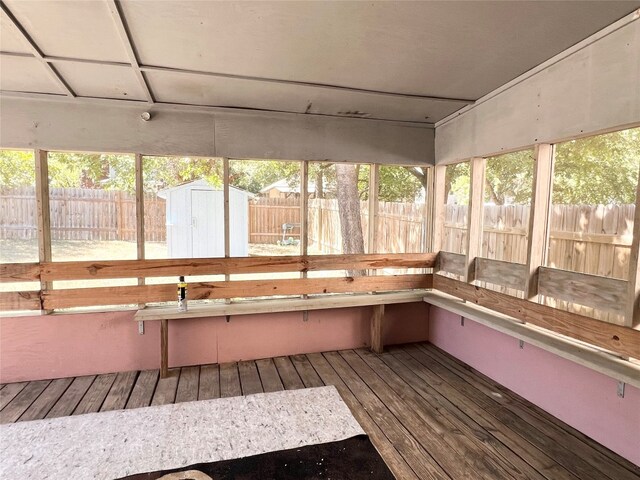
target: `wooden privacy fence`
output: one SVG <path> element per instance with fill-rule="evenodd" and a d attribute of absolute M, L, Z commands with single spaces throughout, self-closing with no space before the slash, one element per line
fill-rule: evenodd
<path fill-rule="evenodd" d="M 553 205 L 551 213 L 548 263 L 550 267 L 615 278 L 626 279 L 628 274 L 629 257 L 632 235 L 635 205 Z M 508 206 L 484 206 L 482 257 L 510 262 L 526 263 L 527 236 L 529 217 L 529 205 L 510 205 Z M 448 205 L 446 209 L 445 226 L 445 234 L 443 250 L 456 253 L 465 253 L 467 206 Z"/>
<path fill-rule="evenodd" d="M 627 276 L 635 205 L 553 205 L 548 263 L 552 267 L 623 279 Z M 118 240 L 135 242 L 136 238 L 135 195 L 116 190 L 55 188 L 50 190 L 52 240 Z M 527 233 L 530 207 L 524 205 L 485 206 L 482 257 L 521 263 L 526 261 Z M 424 204 L 412 203 L 379 202 L 376 225 L 377 251 L 395 253 L 418 252 L 423 250 L 425 239 Z M 275 243 L 282 238 L 282 224 L 296 225 L 284 237 L 299 239 L 301 212 L 299 199 L 260 198 L 249 206 L 249 243 Z M 33 187 L 0 190 L 0 239 L 35 239 L 37 234 L 36 201 Z M 342 237 L 337 199 L 310 199 L 308 214 L 309 245 L 314 253 L 341 253 Z M 463 253 L 466 240 L 467 206 L 448 205 L 446 209 L 444 251 Z M 145 194 L 145 240 L 153 242 L 166 242 L 166 216 L 164 199 L 152 194 Z M 361 200 L 361 218 L 363 233 L 368 231 L 369 203 Z M 368 249 L 368 235 L 364 234 L 365 249 Z"/>
<path fill-rule="evenodd" d="M 282 225 L 287 224 L 296 225 L 293 229 L 286 232 L 285 239 L 291 237 L 295 239 L 300 239 L 300 229 L 301 215 L 300 200 L 295 198 L 260 198 L 249 204 L 249 243 L 272 244 L 282 239 L 283 235 Z"/>
<path fill-rule="evenodd" d="M 90 240 L 99 241 L 118 240 L 136 242 L 136 208 L 135 195 L 116 190 L 87 189 L 79 188 L 51 188 L 50 193 L 50 208 L 51 236 L 53 240 Z M 37 220 L 35 191 L 34 187 L 20 187 L 22 188 L 0 190 L 0 239 L 37 239 Z M 145 195 L 145 236 L 148 241 L 165 241 L 165 201 L 154 195 Z"/>
<path fill-rule="evenodd" d="M 126 192 L 112 190 L 55 188 L 50 190 L 52 240 L 136 241 L 135 196 Z M 425 230 L 424 225 L 424 204 L 380 202 L 378 207 L 377 236 L 377 251 L 395 253 L 418 252 L 423 250 Z M 283 224 L 292 224 L 294 228 L 286 231 L 285 238 L 299 239 L 301 218 L 300 200 L 296 198 L 260 198 L 249 204 L 249 244 L 274 244 L 283 238 Z M 37 239 L 37 226 L 35 192 L 33 186 L 0 191 L 0 239 Z M 309 199 L 308 241 L 316 253 L 342 253 L 342 237 L 337 199 Z M 145 240 L 152 242 L 166 242 L 166 219 L 165 200 L 153 194 L 146 194 L 144 199 L 145 207 Z M 361 201 L 361 219 L 366 252 L 368 248 L 368 235 L 369 205 L 367 201 Z"/>
<path fill-rule="evenodd" d="M 405 253 L 424 251 L 426 231 L 425 226 L 425 204 L 419 203 L 379 202 L 376 217 L 376 252 Z M 338 204 L 336 199 L 310 199 L 309 204 L 309 243 L 316 251 L 324 253 L 342 253 L 342 235 Z M 366 200 L 360 202 L 361 219 L 365 249 L 368 250 L 368 237 L 367 233 L 369 222 L 369 204 Z"/>

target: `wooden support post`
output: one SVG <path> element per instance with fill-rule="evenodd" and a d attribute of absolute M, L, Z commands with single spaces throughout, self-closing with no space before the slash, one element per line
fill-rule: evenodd
<path fill-rule="evenodd" d="M 385 305 L 376 305 L 372 306 L 373 310 L 370 327 L 371 331 L 371 350 L 374 352 L 379 354 L 382 353 L 384 348 L 382 336 L 383 331 L 384 315 Z"/>
<path fill-rule="evenodd" d="M 377 229 L 378 207 L 379 175 L 379 165 L 373 163 L 370 167 L 369 190 L 369 195 L 368 242 L 368 253 L 377 253 Z M 384 320 L 384 305 L 375 305 L 373 309 L 370 328 L 371 330 L 371 348 L 374 353 L 383 353 L 383 345 L 382 332 Z M 377 275 L 377 269 L 369 269 L 368 275 Z M 374 294 L 377 292 L 370 292 Z"/>
<path fill-rule="evenodd" d="M 553 158 L 554 150 L 552 144 L 540 144 L 535 147 L 534 154 L 535 168 L 534 172 L 532 197 L 529 217 L 526 272 L 527 276 L 523 298 L 534 301 L 538 301 L 538 268 L 544 265 L 547 253 L 547 247 L 549 232 L 549 222 L 553 173 Z"/>
<path fill-rule="evenodd" d="M 638 182 L 636 193 L 636 200 L 634 217 L 633 238 L 629 259 L 629 263 L 628 286 L 625 317 L 624 322 L 625 326 L 636 328 L 640 327 L 640 252 L 639 254 L 640 246 L 640 172 Z"/>
<path fill-rule="evenodd" d="M 223 160 L 223 199 L 224 210 L 223 214 L 224 218 L 224 254 L 225 258 L 230 258 L 230 187 L 229 183 L 230 179 L 230 174 L 229 159 L 225 157 Z M 230 274 L 225 274 L 225 281 L 230 281 Z M 226 298 L 224 303 L 231 304 L 231 298 Z M 231 319 L 228 314 L 226 317 L 227 322 Z"/>
<path fill-rule="evenodd" d="M 36 196 L 37 223 L 38 233 L 38 241 L 39 263 L 51 262 L 52 258 L 51 243 L 50 212 L 50 205 L 48 167 L 48 152 L 44 150 L 39 149 L 35 150 Z M 43 291 L 50 290 L 52 285 L 51 282 L 40 280 L 40 288 L 41 310 L 45 313 L 51 313 L 51 310 L 44 310 L 43 299 Z"/>
<path fill-rule="evenodd" d="M 475 279 L 475 264 L 476 258 L 481 256 L 482 250 L 483 208 L 483 203 L 486 161 L 484 158 L 473 158 L 470 163 L 470 195 L 467 216 L 467 237 L 465 259 L 465 269 L 464 280 L 468 283 L 473 283 Z"/>
<path fill-rule="evenodd" d="M 423 252 L 428 253 L 433 252 L 433 220 L 434 208 L 433 210 L 434 202 L 434 166 L 426 169 L 425 175 L 427 179 L 426 182 L 427 186 L 425 190 L 424 227 L 424 235 Z"/>
<path fill-rule="evenodd" d="M 161 363 L 160 374 L 161 378 L 166 378 L 168 375 L 168 325 L 168 319 L 162 319 L 161 322 Z"/>
<path fill-rule="evenodd" d="M 432 196 L 433 200 L 431 205 L 432 213 L 431 219 L 432 223 L 431 229 L 432 233 L 432 252 L 437 253 L 443 248 L 444 238 L 444 227 L 446 203 L 445 193 L 446 173 L 446 165 L 435 165 L 433 173 Z M 434 273 L 437 272 L 437 264 Z"/>
<path fill-rule="evenodd" d="M 380 165 L 374 164 L 370 166 L 369 190 L 368 211 L 369 209 L 368 222 L 368 246 L 367 253 L 377 253 L 377 228 L 378 212 L 379 172 Z M 375 270 L 371 273 L 375 275 Z"/>
<path fill-rule="evenodd" d="M 300 194 L 301 198 L 300 206 L 301 210 L 300 215 L 300 235 L 301 255 L 308 255 L 308 162 L 304 160 L 301 164 Z"/>
<path fill-rule="evenodd" d="M 308 161 L 301 161 L 300 182 L 300 255 L 308 255 Z M 308 310 L 303 310 L 303 321 L 308 321 Z M 307 278 L 307 271 L 305 270 L 300 273 L 300 278 L 305 279 Z M 304 294 L 301 298 L 307 299 L 308 295 Z"/>
<path fill-rule="evenodd" d="M 145 233 L 144 200 L 143 175 L 143 163 L 141 154 L 135 154 L 135 178 L 136 212 L 136 231 L 137 253 L 137 260 L 145 260 Z M 145 277 L 138 277 L 138 285 L 145 285 Z M 145 303 L 139 304 L 139 308 L 145 308 Z M 143 332 L 143 328 L 140 324 L 140 331 Z"/>

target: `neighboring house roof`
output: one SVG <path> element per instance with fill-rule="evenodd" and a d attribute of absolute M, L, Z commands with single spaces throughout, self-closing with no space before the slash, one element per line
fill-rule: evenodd
<path fill-rule="evenodd" d="M 157 195 L 161 198 L 166 198 L 168 193 L 177 190 L 196 187 L 200 190 L 222 191 L 222 187 L 218 187 L 210 185 L 207 181 L 203 179 L 198 180 L 190 181 L 179 184 L 173 187 L 163 189 L 158 191 Z M 242 193 L 251 198 L 255 198 L 254 194 L 245 190 L 230 186 L 230 189 L 232 189 Z"/>
<path fill-rule="evenodd" d="M 300 193 L 300 185 L 292 188 L 288 183 L 286 179 L 281 179 L 267 186 L 260 190 L 260 193 L 266 193 L 273 189 L 275 189 L 283 193 Z M 315 193 L 315 184 L 310 183 L 308 189 L 308 193 Z"/>

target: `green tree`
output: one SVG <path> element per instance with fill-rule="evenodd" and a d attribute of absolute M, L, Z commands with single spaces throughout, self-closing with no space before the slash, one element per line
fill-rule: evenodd
<path fill-rule="evenodd" d="M 534 165 L 533 150 L 524 150 L 487 158 L 485 181 L 484 200 L 499 205 L 503 205 L 507 203 L 527 204 L 531 202 Z"/>
<path fill-rule="evenodd" d="M 233 160 L 230 164 L 230 184 L 238 188 L 257 194 L 265 187 L 280 180 L 285 179 L 291 188 L 299 187 L 300 183 L 300 162 L 268 160 Z"/>
<path fill-rule="evenodd" d="M 35 163 L 33 151 L 4 150 L 0 150 L 0 187 L 13 188 L 28 186 L 33 186 L 35 183 Z"/>
<path fill-rule="evenodd" d="M 176 186 L 184 183 L 202 179 L 211 185 L 217 187 L 222 187 L 223 174 L 223 164 L 221 159 L 217 159 L 194 157 L 179 157 L 147 156 L 143 158 L 143 186 L 145 192 L 155 193 L 162 189 Z"/>
<path fill-rule="evenodd" d="M 387 202 L 413 202 L 418 198 L 425 189 L 421 180 L 424 176 L 426 180 L 426 174 L 421 167 L 380 166 L 379 171 L 379 200 Z"/>
<path fill-rule="evenodd" d="M 634 203 L 640 163 L 640 127 L 618 132 L 590 137 L 556 145 L 554 173 L 553 204 L 615 204 Z"/>

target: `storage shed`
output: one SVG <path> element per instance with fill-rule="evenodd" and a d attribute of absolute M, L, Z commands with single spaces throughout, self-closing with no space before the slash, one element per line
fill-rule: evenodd
<path fill-rule="evenodd" d="M 159 191 L 158 196 L 166 200 L 167 250 L 168 258 L 187 258 L 224 257 L 224 194 L 222 189 L 212 186 L 204 180 L 197 180 Z M 234 214 L 229 218 L 230 256 L 248 256 L 248 203 L 251 193 L 230 186 L 230 210 Z"/>

